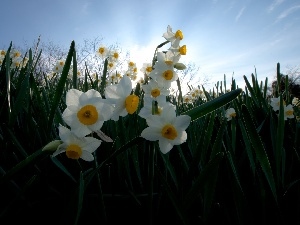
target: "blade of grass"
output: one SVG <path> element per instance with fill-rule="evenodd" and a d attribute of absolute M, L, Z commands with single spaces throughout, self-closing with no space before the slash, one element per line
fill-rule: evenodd
<path fill-rule="evenodd" d="M 238 96 L 242 91 L 242 89 L 237 89 L 222 95 L 219 97 L 205 103 L 181 114 L 185 115 L 189 115 L 190 116 L 192 121 L 197 119 L 213 111 L 230 102 Z"/>
<path fill-rule="evenodd" d="M 220 152 L 213 157 L 203 169 L 199 175 L 194 182 L 192 186 L 185 196 L 184 199 L 184 203 L 183 205 L 186 210 L 188 210 L 192 204 L 197 198 L 200 194 L 204 187 L 207 182 L 212 179 L 218 174 L 217 171 L 219 167 L 219 165 L 222 159 L 223 159 L 224 153 Z"/>
<path fill-rule="evenodd" d="M 24 102 L 27 102 L 27 98 L 29 97 L 29 85 L 30 71 L 29 73 L 30 68 L 28 66 L 27 69 L 25 73 L 25 78 L 22 82 L 20 90 L 17 95 L 15 103 L 14 102 L 13 107 L 11 104 L 11 113 L 9 119 L 9 123 L 8 123 L 10 127 L 16 122 L 19 112 L 25 107 L 27 107 L 26 103 L 24 106 Z M 29 52 L 29 64 L 32 64 L 32 53 L 30 49 Z"/>
<path fill-rule="evenodd" d="M 47 151 L 42 151 L 42 149 L 39 150 L 30 155 L 26 158 L 20 162 L 7 172 L 4 176 L 0 178 L 0 184 L 4 184 L 3 183 L 8 181 L 16 174 L 20 172 L 24 171 L 24 168 L 32 164 L 33 164 L 41 158 L 41 157 L 46 156 L 50 153 Z"/>
<path fill-rule="evenodd" d="M 73 224 L 77 225 L 78 223 L 83 205 L 84 189 L 84 181 L 82 171 L 80 173 L 79 185 L 78 192 L 77 210 L 75 221 L 75 223 Z"/>
<path fill-rule="evenodd" d="M 77 182 L 76 180 L 67 169 L 56 157 L 52 157 L 51 155 L 51 161 L 63 172 L 72 180 L 76 183 Z"/>
<path fill-rule="evenodd" d="M 267 180 L 275 200 L 278 205 L 277 196 L 277 195 L 275 183 L 270 163 L 266 152 L 260 137 L 258 133 L 257 132 L 251 117 L 247 108 L 243 103 L 242 108 L 242 119 L 244 123 L 248 137 L 253 148 L 256 156 Z"/>
<path fill-rule="evenodd" d="M 174 207 L 180 219 L 183 224 L 184 225 L 189 225 L 188 218 L 185 213 L 186 210 L 183 207 L 179 202 L 178 199 L 173 192 L 168 182 L 165 178 L 160 171 L 156 164 L 155 167 L 155 173 L 158 177 L 162 184 L 162 185 L 166 191 L 166 192 Z"/>
<path fill-rule="evenodd" d="M 62 73 L 55 91 L 55 94 L 53 98 L 51 104 L 52 102 L 51 107 L 48 119 L 48 129 L 50 132 L 53 122 L 55 113 L 57 112 L 57 109 L 61 100 L 62 94 L 63 96 L 64 89 L 68 75 L 70 67 L 72 60 L 73 54 L 75 47 L 75 43 L 76 42 L 72 41 L 63 69 Z"/>

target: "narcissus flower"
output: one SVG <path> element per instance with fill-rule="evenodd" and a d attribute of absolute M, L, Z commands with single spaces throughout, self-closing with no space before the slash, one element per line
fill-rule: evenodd
<path fill-rule="evenodd" d="M 79 137 L 83 137 L 92 132 L 100 129 L 105 121 L 109 120 L 111 115 L 113 111 L 113 107 L 107 100 L 103 99 L 98 91 L 91 89 L 86 92 L 85 93 L 76 89 L 70 89 L 66 95 L 66 101 L 67 107 L 64 112 L 62 116 L 64 120 L 71 128 L 72 132 Z"/>
<path fill-rule="evenodd" d="M 127 76 L 123 76 L 118 84 L 114 84 L 109 86 L 105 89 L 105 96 L 108 101 L 115 106 L 114 110 L 110 118 L 116 121 L 118 120 L 120 116 L 124 117 L 128 114 L 132 114 L 137 110 L 139 103 L 139 97 L 133 94 L 130 94 L 132 90 L 132 84 L 131 79 Z"/>
<path fill-rule="evenodd" d="M 53 153 L 53 157 L 64 152 L 65 152 L 67 157 L 71 159 L 78 159 L 80 158 L 86 161 L 93 161 L 94 157 L 92 154 L 100 145 L 102 141 L 98 139 L 91 137 L 83 137 L 79 138 L 72 132 L 67 128 L 61 125 L 59 127 L 59 135 L 63 143 L 58 146 L 57 150 Z"/>
<path fill-rule="evenodd" d="M 153 70 L 152 65 L 151 63 L 143 63 L 143 65 L 141 69 L 139 70 L 144 74 L 149 75 L 149 73 Z"/>
<path fill-rule="evenodd" d="M 275 111 L 279 110 L 280 106 L 280 98 L 279 97 L 277 98 L 271 98 L 271 103 L 270 104 L 274 111 Z M 284 100 L 283 99 L 283 104 L 285 107 L 286 104 Z"/>
<path fill-rule="evenodd" d="M 111 60 L 116 62 L 117 61 L 119 60 L 119 55 L 120 57 L 119 52 L 119 51 L 115 49 L 114 49 L 109 52 L 109 56 Z"/>
<path fill-rule="evenodd" d="M 180 46 L 179 43 L 180 45 L 180 40 L 178 39 L 176 39 L 173 43 L 171 47 L 170 46 L 170 51 L 171 51 L 175 54 L 186 55 L 187 51 L 187 49 L 186 45 L 184 45 Z"/>
<path fill-rule="evenodd" d="M 236 117 L 236 113 L 234 108 L 228 108 L 226 111 L 225 115 L 227 119 L 227 121 L 229 121 L 233 118 Z"/>
<path fill-rule="evenodd" d="M 294 97 L 292 101 L 292 105 L 296 106 L 296 105 L 300 104 L 299 98 L 295 97 Z"/>
<path fill-rule="evenodd" d="M 284 106 L 284 120 L 287 120 L 287 118 L 291 118 L 290 119 L 294 118 L 294 110 L 292 105 L 290 104 L 286 106 Z"/>
<path fill-rule="evenodd" d="M 167 95 L 168 96 L 170 94 L 170 90 L 169 89 L 162 86 L 157 82 L 155 80 L 151 79 L 148 83 L 148 84 L 143 85 L 142 88 L 143 89 L 145 93 L 145 97 L 150 97 L 158 101 L 161 99 L 165 101 Z"/>
<path fill-rule="evenodd" d="M 0 59 L 4 59 L 5 55 L 6 55 L 6 51 L 4 50 L 0 50 Z"/>
<path fill-rule="evenodd" d="M 163 36 L 165 39 L 169 41 L 173 44 L 174 41 L 178 39 L 178 40 L 182 40 L 183 38 L 183 32 L 180 30 L 178 30 L 174 33 L 172 30 L 171 26 L 169 25 L 168 24 L 167 30 L 168 31 L 164 33 Z"/>
<path fill-rule="evenodd" d="M 164 154 L 168 153 L 172 149 L 174 145 L 179 145 L 183 143 L 187 140 L 187 134 L 185 130 L 189 125 L 191 120 L 191 116 L 183 115 L 177 116 L 173 107 L 167 107 L 162 111 L 161 115 L 151 115 L 145 119 L 149 127 L 145 128 L 140 135 L 147 140 L 152 141 L 159 141 L 160 151 Z"/>
<path fill-rule="evenodd" d="M 21 57 L 21 52 L 19 50 L 13 49 L 12 49 L 10 53 L 10 57 L 14 59 L 14 58 L 18 58 Z"/>
<path fill-rule="evenodd" d="M 96 56 L 97 55 L 104 60 L 108 55 L 109 51 L 108 50 L 104 45 L 100 45 L 96 52 Z"/>
<path fill-rule="evenodd" d="M 153 101 L 155 101 L 153 98 L 144 96 L 144 105 L 141 109 L 138 115 L 143 118 L 145 118 L 145 119 L 151 115 L 161 115 L 163 110 L 167 108 L 168 107 L 172 107 L 173 110 L 175 110 L 175 105 L 171 104 L 171 103 L 166 101 L 166 98 L 162 99 L 161 100 L 156 102 L 157 106 L 157 112 L 153 107 Z"/>

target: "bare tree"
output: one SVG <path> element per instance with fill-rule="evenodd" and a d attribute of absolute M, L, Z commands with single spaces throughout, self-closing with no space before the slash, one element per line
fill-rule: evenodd
<path fill-rule="evenodd" d="M 286 88 L 288 89 L 290 95 L 294 97 L 300 97 L 300 67 L 298 66 L 293 66 L 295 67 L 288 66 L 287 69 L 286 74 L 280 73 L 280 78 L 279 76 L 280 82 L 278 85 L 277 76 L 278 75 L 275 75 L 271 84 L 271 88 L 269 85 L 268 90 L 270 90 L 272 94 L 272 96 L 276 96 L 276 94 L 279 90 L 279 93 L 281 93 L 285 92 Z M 281 66 L 279 64 L 279 62 L 277 66 Z M 288 84 L 286 84 L 286 81 L 288 81 Z"/>

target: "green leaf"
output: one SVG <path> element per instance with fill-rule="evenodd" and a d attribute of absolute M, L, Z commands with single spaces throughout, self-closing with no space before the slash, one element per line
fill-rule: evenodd
<path fill-rule="evenodd" d="M 273 195 L 276 202 L 278 203 L 277 201 L 277 197 L 276 188 L 272 171 L 270 163 L 266 152 L 261 139 L 258 133 L 252 120 L 249 112 L 246 106 L 243 103 L 242 108 L 242 118 L 249 138 L 252 146 L 255 152 L 256 158 L 257 158 L 265 176 L 267 180 Z"/>
<path fill-rule="evenodd" d="M 80 173 L 79 185 L 78 192 L 77 212 L 76 215 L 75 223 L 73 224 L 77 225 L 78 221 L 80 217 L 80 214 L 82 209 L 84 193 L 84 181 L 82 171 Z"/>
<path fill-rule="evenodd" d="M 218 175 L 217 171 L 220 163 L 223 158 L 224 154 L 222 151 L 214 156 L 203 169 L 197 178 L 194 182 L 193 185 L 186 195 L 184 199 L 184 207 L 186 210 L 189 209 L 192 204 L 197 198 L 201 193 L 201 191 L 203 191 L 206 184 L 209 180 L 214 179 Z M 210 190 L 213 191 L 215 190 Z"/>
<path fill-rule="evenodd" d="M 284 168 L 282 162 L 283 151 L 284 135 L 284 127 L 285 123 L 284 118 L 284 108 L 282 94 L 280 94 L 280 105 L 278 119 L 278 124 L 276 138 L 275 152 L 276 168 L 278 182 L 282 181 L 284 174 Z"/>
<path fill-rule="evenodd" d="M 98 170 L 101 170 L 99 169 L 103 167 L 102 166 L 107 164 L 109 162 L 114 159 L 120 154 L 127 150 L 131 147 L 143 141 L 145 141 L 145 139 L 139 136 L 140 137 L 136 137 L 128 142 L 124 145 L 122 146 L 114 152 L 107 158 L 96 168 L 88 174 L 87 175 L 85 179 L 85 184 L 87 185 L 92 179 L 95 174 L 97 174 Z"/>
<path fill-rule="evenodd" d="M 177 197 L 176 196 L 173 192 L 171 188 L 168 183 L 168 182 L 162 174 L 157 166 L 156 164 L 155 167 L 155 173 L 158 177 L 161 182 L 163 187 L 165 188 L 166 192 L 174 207 L 183 224 L 184 225 L 189 225 L 187 217 L 185 213 L 186 210 L 185 209 L 179 202 Z"/>
<path fill-rule="evenodd" d="M 238 119 L 238 121 L 241 131 L 245 145 L 246 152 L 250 163 L 250 165 L 253 175 L 255 174 L 256 167 L 254 158 L 253 153 L 251 149 L 251 144 L 249 139 L 244 125 L 241 119 Z"/>
<path fill-rule="evenodd" d="M 218 97 L 201 105 L 194 108 L 183 113 L 181 114 L 184 115 L 188 115 L 190 116 L 192 121 L 197 119 L 219 108 L 230 102 L 236 98 L 242 91 L 243 90 L 239 88 L 239 89 L 234 90 Z"/>
<path fill-rule="evenodd" d="M 99 91 L 102 97 L 105 96 L 105 91 L 106 81 L 107 69 L 108 63 L 108 59 L 106 58 L 104 63 L 103 72 L 101 78 L 101 82 L 100 91 Z"/>
<path fill-rule="evenodd" d="M 78 87 L 78 82 L 77 67 L 76 52 L 76 51 L 74 48 L 73 55 L 73 73 L 72 84 L 74 89 L 77 89 Z"/>
<path fill-rule="evenodd" d="M 22 171 L 24 171 L 24 168 L 35 163 L 35 162 L 43 156 L 45 156 L 50 153 L 46 151 L 43 151 L 40 149 L 20 162 L 7 172 L 4 176 L 0 178 L 0 184 L 1 184 L 11 179 L 16 174 Z"/>
<path fill-rule="evenodd" d="M 165 167 L 166 167 L 169 172 L 172 179 L 174 183 L 174 184 L 178 190 L 178 182 L 176 174 L 174 168 L 170 162 L 169 158 L 169 154 L 164 154 L 160 151 L 159 151 L 162 158 L 164 162 Z"/>
<path fill-rule="evenodd" d="M 9 126 L 13 126 L 17 119 L 17 117 L 20 111 L 25 107 L 27 107 L 26 103 L 24 106 L 24 102 L 28 99 L 29 95 L 29 85 L 30 71 L 29 73 L 30 68 L 28 67 L 24 78 L 21 84 L 21 87 L 16 98 L 16 100 L 12 106 L 11 104 L 11 113 L 9 119 Z M 31 53 L 31 49 L 29 52 L 29 63 L 32 62 Z M 20 77 L 19 79 L 21 79 Z"/>
<path fill-rule="evenodd" d="M 72 60 L 73 54 L 75 47 L 75 43 L 76 42 L 72 41 L 63 69 L 62 73 L 55 91 L 55 94 L 53 98 L 50 112 L 48 120 L 48 127 L 49 131 L 51 129 L 55 113 L 56 113 L 64 91 L 65 86 L 69 71 Z"/>
<path fill-rule="evenodd" d="M 72 175 L 62 163 L 55 157 L 52 157 L 51 155 L 51 159 L 54 164 L 72 180 L 75 182 L 77 181 L 75 179 Z"/>

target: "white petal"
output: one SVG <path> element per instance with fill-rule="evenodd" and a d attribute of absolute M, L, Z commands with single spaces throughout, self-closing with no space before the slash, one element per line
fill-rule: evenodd
<path fill-rule="evenodd" d="M 162 137 L 161 134 L 160 129 L 155 128 L 151 127 L 148 127 L 144 129 L 141 134 L 141 137 L 145 138 L 146 140 L 153 141 L 159 140 L 160 137 Z"/>
<path fill-rule="evenodd" d="M 138 115 L 143 118 L 146 119 L 150 116 L 152 115 L 152 109 L 148 107 L 144 106 L 143 109 L 142 107 Z"/>
<path fill-rule="evenodd" d="M 86 94 L 89 98 L 98 97 L 102 98 L 101 97 L 101 96 L 99 92 L 93 89 L 91 89 L 87 91 Z"/>
<path fill-rule="evenodd" d="M 171 144 L 174 145 L 179 145 L 183 143 L 187 140 L 187 135 L 186 131 L 179 131 L 177 132 L 178 136 L 177 135 L 176 139 L 172 140 L 170 140 Z"/>
<path fill-rule="evenodd" d="M 70 138 L 70 135 L 72 135 L 70 130 L 67 128 L 61 125 L 60 125 L 58 129 L 59 129 L 59 133 L 60 139 L 64 142 Z"/>
<path fill-rule="evenodd" d="M 116 121 L 118 120 L 120 115 L 122 114 L 124 116 L 124 113 L 126 113 L 125 115 L 127 115 L 128 114 L 126 110 L 125 109 L 125 105 L 123 101 L 119 101 L 118 99 L 118 102 L 117 102 L 113 112 L 111 116 L 112 119 Z"/>
<path fill-rule="evenodd" d="M 89 152 L 85 151 L 83 151 L 81 157 L 80 158 L 86 161 L 93 161 L 94 160 L 94 156 Z"/>
<path fill-rule="evenodd" d="M 162 121 L 161 120 L 161 116 L 155 115 L 150 115 L 150 116 L 146 118 L 146 123 L 147 121 L 148 126 L 158 129 L 161 129 L 163 125 Z"/>
<path fill-rule="evenodd" d="M 98 120 L 95 124 L 86 126 L 91 130 L 94 131 L 100 130 L 104 123 L 104 121 L 102 121 Z"/>
<path fill-rule="evenodd" d="M 187 129 L 188 125 L 189 126 L 191 119 L 191 117 L 187 115 L 179 115 L 181 116 L 177 116 L 174 121 L 174 124 L 173 124 L 176 129 L 184 130 Z"/>
<path fill-rule="evenodd" d="M 128 113 L 126 109 L 127 108 L 123 108 L 123 109 L 120 113 L 119 115 L 122 117 L 126 117 L 124 116 L 128 115 Z"/>
<path fill-rule="evenodd" d="M 79 110 L 81 106 L 77 105 L 70 105 L 66 108 L 73 113 L 76 113 L 76 115 Z"/>
<path fill-rule="evenodd" d="M 71 127 L 72 132 L 77 136 L 79 137 L 83 137 L 91 133 L 93 131 L 91 130 L 86 126 L 84 125 L 80 125 L 82 126 L 77 126 L 73 128 Z"/>
<path fill-rule="evenodd" d="M 168 107 L 164 107 L 161 115 L 163 121 L 165 121 L 167 123 L 173 123 L 174 119 L 176 118 L 176 114 L 175 109 L 174 107 L 166 106 Z"/>
<path fill-rule="evenodd" d="M 132 83 L 130 78 L 126 76 L 123 76 L 118 85 L 122 87 L 124 95 L 123 96 L 125 95 L 128 96 L 132 90 Z"/>
<path fill-rule="evenodd" d="M 79 99 L 80 96 L 83 92 L 76 89 L 71 89 L 67 92 L 66 97 L 66 102 L 67 106 L 70 105 L 78 105 Z"/>
<path fill-rule="evenodd" d="M 57 155 L 66 151 L 66 149 L 67 145 L 64 143 L 60 145 L 59 145 L 57 149 L 52 155 L 53 157 Z"/>
<path fill-rule="evenodd" d="M 63 113 L 62 116 L 62 117 L 66 124 L 67 123 L 70 127 L 72 123 L 76 118 L 75 117 L 75 116 L 74 112 L 70 111 L 69 108 L 66 108 Z"/>
<path fill-rule="evenodd" d="M 168 153 L 173 147 L 173 146 L 167 139 L 163 138 L 162 137 L 159 141 L 159 143 L 160 151 L 164 154 Z"/>
<path fill-rule="evenodd" d="M 102 104 L 102 106 L 99 110 L 99 112 L 101 120 L 106 121 L 110 119 L 112 114 L 114 110 L 114 107 L 110 104 Z"/>
<path fill-rule="evenodd" d="M 98 139 L 91 137 L 84 137 L 84 142 L 82 142 L 81 146 L 83 150 L 91 153 L 95 151 L 100 145 L 102 141 Z"/>
<path fill-rule="evenodd" d="M 102 103 L 104 99 L 103 99 L 100 97 L 91 97 L 93 98 L 89 98 L 86 102 L 86 104 L 89 104 L 94 106 L 97 107 L 101 106 Z"/>
<path fill-rule="evenodd" d="M 85 105 L 86 105 L 89 98 L 86 93 L 82 93 L 79 98 L 79 104 L 84 106 Z"/>
<path fill-rule="evenodd" d="M 105 88 L 105 95 L 106 99 L 112 98 L 113 99 L 117 99 L 121 97 L 117 94 L 116 88 L 117 90 L 117 84 L 113 85 L 111 85 Z"/>

